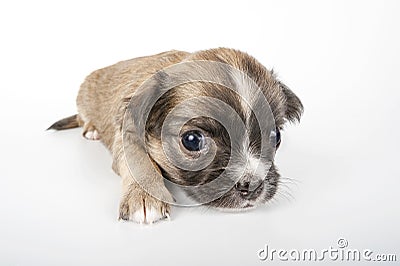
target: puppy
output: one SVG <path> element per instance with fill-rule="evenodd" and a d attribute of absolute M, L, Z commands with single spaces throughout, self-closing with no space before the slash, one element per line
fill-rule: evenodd
<path fill-rule="evenodd" d="M 101 140 L 113 156 L 113 170 L 122 177 L 122 196 L 118 218 L 143 223 L 152 223 L 169 217 L 171 204 L 183 205 L 204 204 L 222 209 L 241 210 L 251 209 L 268 201 L 277 191 L 279 176 L 274 164 L 274 155 L 280 144 L 280 131 L 287 121 L 299 121 L 304 108 L 298 97 L 269 71 L 251 56 L 238 50 L 219 48 L 190 53 L 179 51 L 171 51 L 149 56 L 123 61 L 91 73 L 82 84 L 77 97 L 78 114 L 61 120 L 53 124 L 49 129 L 60 130 L 82 126 L 85 139 Z M 178 194 L 171 194 L 178 187 L 188 198 L 181 200 Z"/>

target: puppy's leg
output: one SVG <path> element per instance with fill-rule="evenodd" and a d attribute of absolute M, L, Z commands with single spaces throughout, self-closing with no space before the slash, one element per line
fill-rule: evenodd
<path fill-rule="evenodd" d="M 170 206 L 166 203 L 159 199 L 158 194 L 156 199 L 144 190 L 142 186 L 140 186 L 132 176 L 126 163 L 123 161 L 119 163 L 119 172 L 122 178 L 122 196 L 119 213 L 119 219 L 134 221 L 140 223 L 152 223 L 169 217 L 170 210 Z M 172 200 L 168 192 L 163 196 Z M 164 187 L 164 184 L 155 183 L 154 185 Z"/>

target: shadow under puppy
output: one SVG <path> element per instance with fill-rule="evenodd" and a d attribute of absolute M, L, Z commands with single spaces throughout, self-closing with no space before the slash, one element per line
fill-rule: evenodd
<path fill-rule="evenodd" d="M 165 180 L 191 188 L 187 191 L 189 196 L 197 202 L 223 209 L 245 210 L 261 205 L 273 197 L 277 189 L 279 177 L 274 165 L 274 156 L 280 142 L 280 131 L 286 121 L 299 121 L 303 107 L 298 97 L 261 64 L 248 54 L 233 49 L 219 48 L 190 53 L 179 51 L 171 51 L 149 56 L 123 61 L 91 73 L 82 84 L 77 99 L 78 114 L 61 120 L 53 124 L 49 129 L 60 130 L 82 126 L 84 138 L 95 140 L 101 140 L 110 151 L 113 157 L 113 170 L 122 177 L 122 196 L 119 213 L 120 219 L 131 220 L 141 223 L 150 223 L 169 217 L 170 205 L 174 203 L 174 199 L 165 185 Z M 195 62 L 182 70 L 174 78 L 181 78 L 188 74 L 206 72 L 222 82 L 206 82 L 198 79 L 171 86 L 171 76 L 166 69 L 176 65 L 181 66 L 186 62 Z M 203 158 L 208 163 L 197 169 L 181 167 L 168 157 L 166 150 L 173 154 L 179 154 L 180 161 L 184 163 Z M 217 71 L 204 67 L 204 62 L 216 62 L 233 69 L 221 68 Z M 224 123 L 212 116 L 218 116 L 224 112 L 229 123 Z M 127 131 L 124 125 L 126 117 L 132 118 L 131 129 Z M 147 107 L 148 115 L 144 123 L 137 121 Z M 149 99 L 158 93 L 159 97 L 149 106 Z M 254 86 L 260 89 L 261 95 L 249 90 Z M 258 110 L 264 125 L 260 127 L 260 118 L 253 110 Z M 224 182 L 213 182 L 224 174 Z M 144 131 L 142 139 L 138 130 L 142 125 Z M 239 76 L 234 70 L 244 74 L 248 79 Z M 147 86 L 143 87 L 149 79 L 153 79 Z M 226 111 L 222 112 L 224 104 L 228 106 Z M 264 142 L 266 148 L 262 151 Z M 180 127 L 176 126 L 180 120 Z"/>

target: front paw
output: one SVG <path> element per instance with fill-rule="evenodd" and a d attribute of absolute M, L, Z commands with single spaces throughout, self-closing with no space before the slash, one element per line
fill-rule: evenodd
<path fill-rule="evenodd" d="M 119 219 L 130 220 L 142 224 L 142 223 L 149 224 L 165 219 L 169 219 L 170 208 L 169 204 L 166 203 L 152 197 L 148 194 L 144 192 L 136 193 L 135 194 L 131 192 L 123 197 L 120 204 L 119 215 Z"/>

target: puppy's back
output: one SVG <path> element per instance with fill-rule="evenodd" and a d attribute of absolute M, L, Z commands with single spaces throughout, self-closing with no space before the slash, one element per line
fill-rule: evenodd
<path fill-rule="evenodd" d="M 174 50 L 150 56 L 141 57 L 119 62 L 115 64 L 92 72 L 85 80 L 81 86 L 78 94 L 77 101 L 78 112 L 81 119 L 86 123 L 90 123 L 96 128 L 100 135 L 103 143 L 111 150 L 116 131 L 120 129 L 124 112 L 125 104 L 124 99 L 131 97 L 137 87 L 152 75 L 158 71 L 170 65 L 181 62 L 190 53 Z"/>

